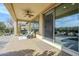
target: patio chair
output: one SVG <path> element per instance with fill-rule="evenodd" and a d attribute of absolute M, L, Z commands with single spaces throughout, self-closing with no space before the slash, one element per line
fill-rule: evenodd
<path fill-rule="evenodd" d="M 26 36 L 28 37 L 26 38 L 33 38 L 34 31 L 29 32 Z"/>

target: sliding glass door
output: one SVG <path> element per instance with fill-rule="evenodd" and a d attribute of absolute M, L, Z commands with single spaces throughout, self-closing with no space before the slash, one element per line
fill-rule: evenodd
<path fill-rule="evenodd" d="M 64 47 L 72 51 L 73 53 L 73 51 L 78 53 L 79 49 L 78 47 L 79 47 L 78 43 L 79 45 L 79 15 L 78 8 L 79 10 L 78 6 L 79 7 L 77 3 L 64 3 L 62 4 L 61 4 L 52 10 L 48 12 L 45 14 L 44 15 L 44 37 L 50 38 L 51 39 L 47 39 L 47 40 L 52 42 L 53 44 L 53 42 L 56 43 L 62 46 L 62 50 L 63 48 Z"/>
<path fill-rule="evenodd" d="M 78 41 L 79 35 L 78 29 L 79 27 L 79 15 L 78 8 L 78 4 L 74 4 L 68 3 L 70 4 L 66 3 L 68 4 L 64 3 L 66 4 L 62 4 L 55 9 L 56 11 L 55 10 L 56 14 L 55 25 L 55 43 L 62 45 L 62 46 L 72 50 L 76 52 L 78 52 L 79 51 L 78 46 L 79 39 Z M 62 47 L 62 49 L 63 49 L 63 48 Z"/>
<path fill-rule="evenodd" d="M 52 41 L 53 43 L 53 13 L 48 13 L 44 15 L 44 36 L 48 38 L 51 38 L 47 40 L 49 41 Z"/>

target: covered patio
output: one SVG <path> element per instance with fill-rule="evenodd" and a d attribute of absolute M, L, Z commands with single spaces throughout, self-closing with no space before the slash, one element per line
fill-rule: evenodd
<path fill-rule="evenodd" d="M 62 4 L 50 3 L 24 3 L 26 4 L 18 3 L 20 4 L 14 3 L 7 3 L 5 4 L 4 4 L 6 8 L 7 8 L 11 15 L 13 19 L 14 23 L 13 22 L 14 28 L 14 34 L 13 36 L 7 45 L 0 51 L 0 55 L 3 56 L 70 56 L 70 54 L 75 55 L 75 54 L 72 53 L 72 52 L 65 50 L 64 52 L 64 48 L 62 46 L 55 44 L 53 39 L 55 39 L 55 34 L 54 36 L 55 31 L 54 28 L 55 30 L 54 24 L 55 26 L 55 20 L 52 19 L 56 19 L 54 18 L 56 17 L 51 15 L 55 15 L 54 9 L 52 12 L 53 7 L 54 8 L 56 8 L 56 7 L 61 5 Z M 34 34 L 34 38 L 33 35 L 31 38 L 27 38 L 27 33 L 30 33 L 31 35 L 30 31 L 31 32 L 33 31 L 35 32 L 31 33 Z M 50 25 L 49 28 L 50 31 L 47 33 L 46 34 L 47 29 L 46 31 L 45 26 L 47 26 Z M 49 24 L 44 22 L 44 20 L 49 20 L 47 19 L 51 20 L 46 22 L 54 23 L 51 25 Z M 24 22 L 25 22 L 25 25 L 24 24 L 24 23 L 20 25 L 20 21 L 21 23 Z M 23 26 L 26 27 L 24 26 L 28 26 L 25 30 L 25 27 L 24 29 Z M 26 34 L 26 30 L 27 28 L 27 32 Z M 35 25 L 33 24 L 38 23 Z M 22 32 L 22 27 L 23 29 L 23 30 Z M 69 55 L 68 52 L 70 53 Z M 59 13 L 58 15 L 60 15 Z M 51 32 L 52 30 L 52 34 Z M 46 24 L 48 25 L 45 25 Z M 49 35 L 50 34 L 52 35 Z"/>

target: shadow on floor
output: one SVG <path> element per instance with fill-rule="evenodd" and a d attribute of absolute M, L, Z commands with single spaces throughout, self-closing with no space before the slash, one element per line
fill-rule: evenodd
<path fill-rule="evenodd" d="M 0 54 L 0 56 L 52 56 L 55 52 L 52 52 L 52 51 L 45 51 L 41 53 L 40 52 L 35 53 L 36 51 L 32 49 L 25 49 L 26 50 L 14 51 L 14 52 L 8 52 L 8 53 Z M 35 53 L 35 54 L 34 53 Z"/>
<path fill-rule="evenodd" d="M 54 53 L 55 55 L 56 51 L 49 51 L 47 50 L 42 52 L 38 52 L 32 49 L 26 49 L 24 50 L 16 51 L 4 53 L 2 54 L 0 54 L 0 56 L 55 56 Z M 59 51 L 61 52 L 56 55 L 57 56 L 70 56 L 70 55 L 62 51 Z"/>

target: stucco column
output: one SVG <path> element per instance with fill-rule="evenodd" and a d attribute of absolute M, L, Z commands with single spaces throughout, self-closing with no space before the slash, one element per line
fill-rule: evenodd
<path fill-rule="evenodd" d="M 14 21 L 14 35 L 19 35 L 19 31 L 18 28 L 19 30 L 18 25 L 18 21 Z"/>
<path fill-rule="evenodd" d="M 43 36 L 44 34 L 44 18 L 42 14 L 40 14 L 39 23 L 39 34 Z"/>
<path fill-rule="evenodd" d="M 31 31 L 31 22 L 29 22 L 29 31 Z"/>

